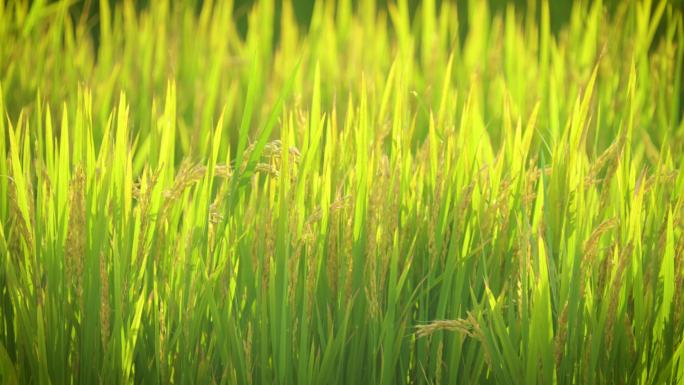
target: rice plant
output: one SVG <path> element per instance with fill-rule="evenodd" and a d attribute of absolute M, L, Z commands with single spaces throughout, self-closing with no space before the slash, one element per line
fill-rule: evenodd
<path fill-rule="evenodd" d="M 136 1 L 0 0 L 0 384 L 684 384 L 684 173 L 684 18 L 675 1 L 608 2 L 574 2 L 567 23 L 552 29 L 555 1 L 537 0 L 494 7 L 483 1 L 316 1 L 309 22 L 300 23 L 292 1 L 259 0 L 247 7 L 229 1 Z"/>

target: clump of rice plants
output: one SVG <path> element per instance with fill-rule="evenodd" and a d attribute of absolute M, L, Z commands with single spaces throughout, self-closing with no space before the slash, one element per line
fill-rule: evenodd
<path fill-rule="evenodd" d="M 487 2 L 335 1 L 315 2 L 309 22 L 298 22 L 293 1 L 258 0 L 248 7 L 221 1 L 58 1 L 0 1 L 0 384 L 684 384 L 684 128 L 683 99 L 684 24 L 682 12 L 671 1 L 576 2 L 566 23 L 552 29 L 553 1 L 542 0 L 490 9 Z"/>

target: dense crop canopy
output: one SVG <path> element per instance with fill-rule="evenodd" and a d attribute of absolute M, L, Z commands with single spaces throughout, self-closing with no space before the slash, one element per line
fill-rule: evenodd
<path fill-rule="evenodd" d="M 0 1 L 0 384 L 684 384 L 684 144 L 683 93 L 684 25 L 681 11 L 666 1 L 576 2 L 567 23 L 552 29 L 553 0 L 541 0 L 491 9 L 483 1 L 394 1 L 378 7 L 375 1 L 316 1 L 308 23 L 298 23 L 292 1 L 257 0 L 252 6 L 234 6 L 231 1 L 150 1 L 143 7 L 134 1 Z"/>

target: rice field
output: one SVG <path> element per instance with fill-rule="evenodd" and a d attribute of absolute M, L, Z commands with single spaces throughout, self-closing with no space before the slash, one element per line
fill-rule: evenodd
<path fill-rule="evenodd" d="M 565 24 L 552 29 L 555 1 L 535 0 L 492 8 L 485 1 L 315 1 L 309 22 L 300 22 L 293 1 L 258 0 L 248 6 L 226 1 L 174 1 L 0 0 L 0 384 L 684 384 L 684 53 L 684 17 L 675 1 L 575 2 Z"/>

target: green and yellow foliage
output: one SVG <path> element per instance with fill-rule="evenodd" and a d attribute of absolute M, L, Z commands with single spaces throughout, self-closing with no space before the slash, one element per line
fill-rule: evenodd
<path fill-rule="evenodd" d="M 574 3 L 568 23 L 556 32 L 549 26 L 553 0 L 529 1 L 526 9 L 510 5 L 496 12 L 478 0 L 459 7 L 447 1 L 425 0 L 414 7 L 402 0 L 378 7 L 374 1 L 316 1 L 309 24 L 297 23 L 292 1 L 258 0 L 251 8 L 235 7 L 232 1 L 151 1 L 143 7 L 130 0 L 120 2 L 0 0 L 0 384 L 684 384 L 684 91 L 684 25 L 682 13 L 667 1 L 635 0 L 607 7 L 600 1 Z M 246 18 L 247 29 L 238 28 L 237 18 Z"/>

